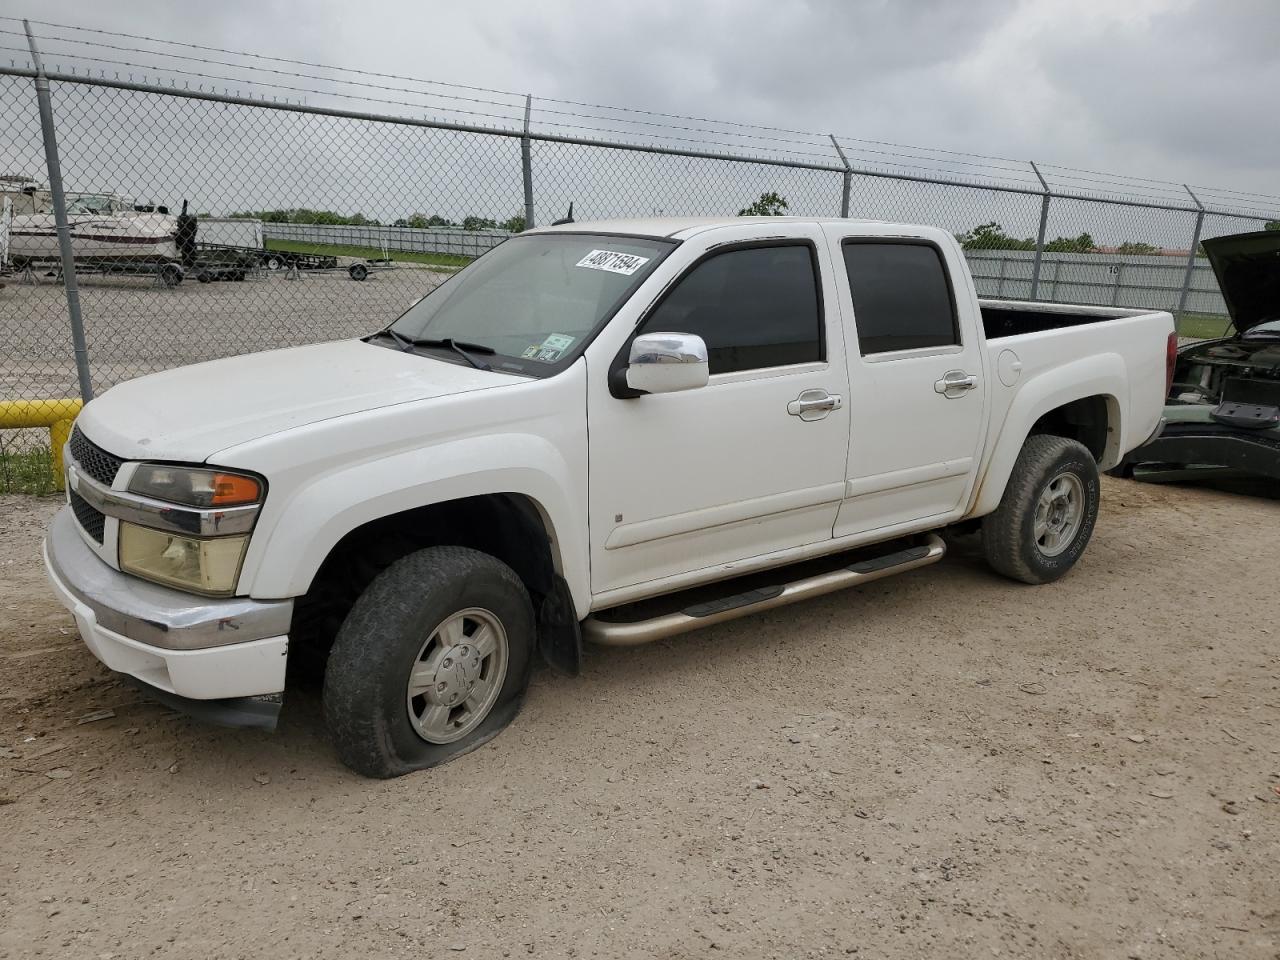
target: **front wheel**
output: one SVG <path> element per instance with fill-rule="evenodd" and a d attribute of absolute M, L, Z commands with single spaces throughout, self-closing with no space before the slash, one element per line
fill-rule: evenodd
<path fill-rule="evenodd" d="M 1098 467 L 1088 449 L 1076 441 L 1048 434 L 1028 437 L 1016 461 L 998 509 L 983 519 L 982 534 L 984 552 L 989 565 L 1000 574 L 1030 584 L 1044 584 L 1062 577 L 1074 566 L 1089 542 L 1096 521 L 1100 497 Z"/>
<path fill-rule="evenodd" d="M 486 554 L 460 547 L 432 547 L 404 556 L 377 576 L 357 600 L 338 633 L 326 667 L 323 698 L 326 719 L 339 756 L 351 768 L 370 777 L 392 777 L 442 763 L 491 739 L 516 715 L 528 682 L 536 636 L 532 604 L 522 583 L 509 566 Z"/>

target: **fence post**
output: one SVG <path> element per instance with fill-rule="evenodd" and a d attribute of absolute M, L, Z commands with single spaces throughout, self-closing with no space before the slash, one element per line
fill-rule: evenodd
<path fill-rule="evenodd" d="M 832 143 L 844 167 L 841 209 L 841 218 L 848 218 L 850 211 L 850 203 L 852 170 L 843 149 L 833 134 L 829 134 Z"/>
<path fill-rule="evenodd" d="M 521 139 L 521 152 L 525 213 L 525 230 L 535 227 L 533 187 L 531 157 L 530 121 L 531 115 L 531 95 L 527 95 L 524 114 L 523 135 Z"/>
<path fill-rule="evenodd" d="M 1051 192 L 1046 182 L 1034 161 L 1028 161 L 1040 182 L 1042 187 L 1041 209 L 1037 240 L 1034 255 L 1030 299 L 1034 301 L 1038 299 L 1038 290 L 1044 249 Z"/>
<path fill-rule="evenodd" d="M 36 73 L 35 86 L 41 123 L 49 184 L 54 208 L 56 230 L 58 238 L 64 288 L 67 301 L 72 333 L 73 347 L 82 401 L 87 403 L 93 395 L 72 247 L 52 113 L 49 84 L 30 25 L 24 18 L 23 23 Z"/>
<path fill-rule="evenodd" d="M 1187 185 L 1183 184 L 1184 188 L 1196 204 L 1197 208 L 1197 214 L 1187 263 L 1177 309 L 1178 314 L 1185 312 L 1196 260 L 1196 253 L 1200 240 L 1205 212 L 1205 208 Z"/>

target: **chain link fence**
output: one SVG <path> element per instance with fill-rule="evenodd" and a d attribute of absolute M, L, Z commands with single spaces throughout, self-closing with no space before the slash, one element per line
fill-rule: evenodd
<path fill-rule="evenodd" d="M 1215 317 L 1210 326 L 1224 325 L 1222 298 L 1196 246 L 1200 238 L 1263 228 L 1269 215 L 1245 209 L 1204 209 L 1189 191 L 1185 203 L 1124 201 L 1057 188 L 1036 174 L 993 185 L 945 175 L 892 173 L 853 161 L 834 137 L 826 162 L 633 144 L 519 129 L 497 129 L 249 98 L 54 72 L 44 74 L 36 68 L 0 68 L 0 286 L 0 491 L 47 491 L 57 484 L 56 452 L 83 397 L 132 377 L 231 355 L 359 335 L 384 325 L 470 260 L 529 225 L 573 214 L 578 221 L 637 216 L 732 215 L 771 195 L 794 215 L 847 216 L 936 224 L 964 237 L 981 295 L 1157 308 Z M 48 162 L 49 132 L 55 132 L 71 258 L 63 261 L 54 212 L 57 172 Z M 52 131 L 43 129 L 36 87 L 46 83 Z M 83 351 L 77 357 L 75 327 L 83 329 Z"/>

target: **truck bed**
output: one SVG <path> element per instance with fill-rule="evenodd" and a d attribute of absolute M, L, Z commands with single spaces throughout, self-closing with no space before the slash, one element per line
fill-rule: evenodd
<path fill-rule="evenodd" d="M 989 341 L 1024 334 L 1102 322 L 1140 315 L 1151 311 L 1080 305 L 980 299 L 979 303 L 986 339 Z"/>

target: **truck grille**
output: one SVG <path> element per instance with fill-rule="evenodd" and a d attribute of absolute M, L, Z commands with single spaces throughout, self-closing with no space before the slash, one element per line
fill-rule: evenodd
<path fill-rule="evenodd" d="M 69 501 L 74 514 L 81 527 L 99 544 L 103 544 L 105 518 L 103 514 L 91 505 L 75 491 L 69 491 Z"/>
<path fill-rule="evenodd" d="M 111 487 L 124 460 L 109 453 L 87 439 L 78 426 L 73 429 L 70 440 L 70 452 L 84 473 L 99 483 Z"/>

